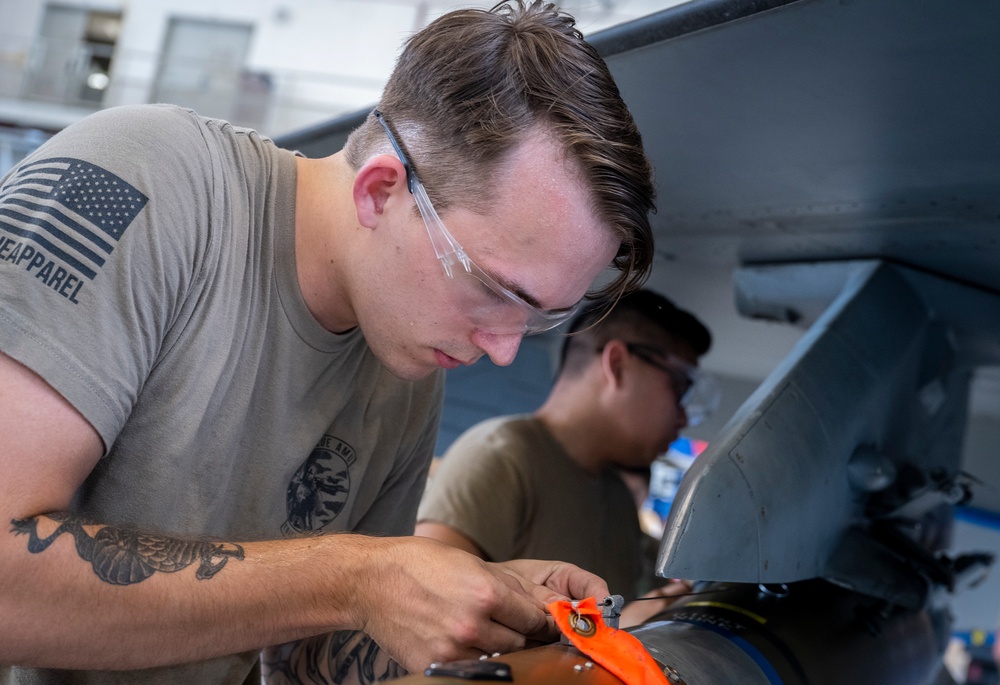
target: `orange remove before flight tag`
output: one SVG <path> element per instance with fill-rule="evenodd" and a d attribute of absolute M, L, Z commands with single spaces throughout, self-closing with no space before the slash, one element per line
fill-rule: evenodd
<path fill-rule="evenodd" d="M 670 685 L 663 672 L 639 640 L 626 631 L 612 628 L 604 624 L 602 612 L 598 607 L 594 596 L 578 602 L 576 607 L 568 600 L 556 601 L 549 604 L 547 608 L 561 631 L 574 646 L 628 685 Z"/>

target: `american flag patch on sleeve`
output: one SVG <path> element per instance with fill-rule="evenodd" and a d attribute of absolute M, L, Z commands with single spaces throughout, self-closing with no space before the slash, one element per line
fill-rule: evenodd
<path fill-rule="evenodd" d="M 71 158 L 50 158 L 23 165 L 9 178 L 0 195 L 0 263 L 12 263 L 26 269 L 73 302 L 83 279 L 93 280 L 125 231 L 148 202 L 148 197 L 116 175 L 91 163 Z"/>

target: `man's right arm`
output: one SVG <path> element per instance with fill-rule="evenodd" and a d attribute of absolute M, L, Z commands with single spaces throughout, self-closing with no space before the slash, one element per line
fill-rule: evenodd
<path fill-rule="evenodd" d="M 40 377 L 11 358 L 0 354 L 0 473 L 0 616 L 19 629 L 0 633 L 0 663 L 32 667 L 92 669 L 132 669 L 190 662 L 282 643 L 336 630 L 364 630 L 406 669 L 420 670 L 430 663 L 522 649 L 529 637 L 551 631 L 543 607 L 550 596 L 601 592 L 603 583 L 595 576 L 560 565 L 561 572 L 537 576 L 541 582 L 444 545 L 419 537 L 383 538 L 346 534 L 243 544 L 165 537 L 79 520 L 65 514 L 75 492 L 104 452 L 102 442 L 87 421 Z"/>
<path fill-rule="evenodd" d="M 190 661 L 254 648 L 285 632 L 289 638 L 323 630 L 335 622 L 352 623 L 350 616 L 320 616 L 316 610 L 300 612 L 296 626 L 281 619 L 281 606 L 268 592 L 253 593 L 251 582 L 277 584 L 278 578 L 267 579 L 267 569 L 244 563 L 239 572 L 223 568 L 230 559 L 252 554 L 257 561 L 275 553 L 264 544 L 250 547 L 150 536 L 111 526 L 91 525 L 66 514 L 74 493 L 103 453 L 103 443 L 91 425 L 38 375 L 6 355 L 0 354 L 0 435 L 5 436 L 0 454 L 0 557 L 0 612 L 6 624 L 19 626 L 0 635 L 0 663 L 33 666 L 79 668 L 135 668 Z M 288 567 L 301 563 L 309 550 L 299 548 L 297 563 L 288 549 Z M 316 543 L 297 543 L 305 548 Z"/>

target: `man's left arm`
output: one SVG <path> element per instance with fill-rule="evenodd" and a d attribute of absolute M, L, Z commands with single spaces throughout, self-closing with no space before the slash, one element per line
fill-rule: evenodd
<path fill-rule="evenodd" d="M 266 648 L 261 653 L 262 672 L 266 685 L 365 685 L 392 679 L 408 674 L 405 669 L 380 649 L 379 645 L 364 631 L 337 631 Z M 443 377 L 438 376 L 432 394 L 437 397 L 432 403 L 435 409 L 422 416 L 409 415 L 412 425 L 408 434 L 415 437 L 407 454 L 396 454 L 397 464 L 393 472 L 383 485 L 375 502 L 358 523 L 353 532 L 391 536 L 412 535 L 416 516 L 416 510 L 426 484 L 428 472 L 436 443 L 438 426 L 443 402 Z"/>
<path fill-rule="evenodd" d="M 262 664 L 265 681 L 268 685 L 362 685 L 390 680 L 407 674 L 406 670 L 384 653 L 369 635 L 360 631 L 340 631 L 268 648 L 262 654 Z"/>

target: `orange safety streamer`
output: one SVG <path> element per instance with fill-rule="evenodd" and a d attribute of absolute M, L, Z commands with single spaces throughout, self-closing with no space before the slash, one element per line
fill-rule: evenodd
<path fill-rule="evenodd" d="M 670 685 L 663 672 L 639 640 L 626 631 L 612 628 L 606 625 L 594 596 L 580 601 L 574 607 L 572 602 L 567 600 L 551 602 L 547 607 L 561 631 L 573 645 L 628 685 Z"/>

